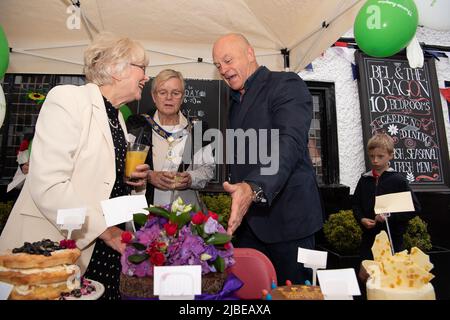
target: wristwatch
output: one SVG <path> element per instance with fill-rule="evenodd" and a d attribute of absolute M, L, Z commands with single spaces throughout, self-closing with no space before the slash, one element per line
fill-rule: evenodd
<path fill-rule="evenodd" d="M 258 185 L 252 182 L 246 181 L 245 181 L 251 188 L 253 192 L 253 197 L 252 201 L 255 203 L 262 203 L 266 202 L 263 189 Z"/>

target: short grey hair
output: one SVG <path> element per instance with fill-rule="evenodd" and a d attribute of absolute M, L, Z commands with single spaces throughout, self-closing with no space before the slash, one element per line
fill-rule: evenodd
<path fill-rule="evenodd" d="M 111 33 L 102 32 L 97 36 L 84 52 L 84 71 L 87 81 L 96 84 L 100 86 L 112 83 L 112 74 L 120 74 L 124 71 L 125 67 L 131 63 L 148 66 L 149 60 L 148 56 L 144 48 L 140 43 L 129 38 L 115 35 Z"/>
<path fill-rule="evenodd" d="M 181 72 L 176 71 L 171 69 L 165 69 L 158 73 L 158 74 L 152 81 L 151 88 L 151 92 L 156 94 L 156 90 L 160 83 L 166 82 L 168 80 L 172 78 L 175 78 L 180 80 L 182 88 L 183 97 L 184 97 L 185 89 L 185 81 Z"/>

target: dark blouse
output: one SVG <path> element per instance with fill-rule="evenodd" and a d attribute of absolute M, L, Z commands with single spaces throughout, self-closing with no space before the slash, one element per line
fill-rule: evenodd
<path fill-rule="evenodd" d="M 105 244 L 103 240 L 97 238 L 94 251 L 85 274 L 85 277 L 102 283 L 105 287 L 105 292 L 100 299 L 105 300 L 121 300 L 119 285 L 121 268 L 120 259 L 120 254 Z M 115 151 L 116 179 L 110 197 L 113 198 L 130 194 L 130 189 L 124 181 L 124 175 L 126 151 L 127 145 L 124 133 L 118 119 L 119 110 L 113 107 L 110 102 L 103 98 L 104 100 Z M 118 225 L 118 227 L 123 229 L 125 225 Z"/>

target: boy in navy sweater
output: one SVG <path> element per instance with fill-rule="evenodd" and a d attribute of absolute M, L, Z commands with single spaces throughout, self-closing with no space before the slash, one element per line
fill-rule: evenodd
<path fill-rule="evenodd" d="M 394 149 L 394 143 L 392 138 L 386 134 L 375 134 L 368 142 L 367 148 L 369 157 L 371 162 L 372 170 L 363 174 L 358 183 L 353 196 L 353 213 L 357 221 L 360 225 L 363 231 L 360 255 L 363 260 L 373 260 L 371 249 L 376 235 L 382 230 L 386 230 L 385 218 L 381 215 L 375 215 L 374 208 L 376 196 L 400 192 L 411 191 L 412 197 L 414 203 L 415 211 L 409 212 L 394 213 L 388 218 L 390 231 L 395 252 L 404 251 L 403 242 L 403 236 L 409 220 L 416 214 L 420 212 L 420 205 L 416 197 L 409 187 L 409 183 L 404 176 L 389 167 L 389 161 L 393 159 Z"/>

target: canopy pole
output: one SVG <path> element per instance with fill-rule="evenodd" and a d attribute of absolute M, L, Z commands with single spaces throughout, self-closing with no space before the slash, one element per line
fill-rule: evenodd
<path fill-rule="evenodd" d="M 283 55 L 284 64 L 284 68 L 286 72 L 290 71 L 290 59 L 289 61 L 290 55 L 290 51 L 286 48 L 280 50 L 282 55 Z"/>

